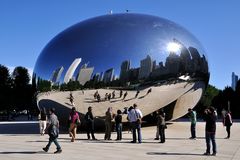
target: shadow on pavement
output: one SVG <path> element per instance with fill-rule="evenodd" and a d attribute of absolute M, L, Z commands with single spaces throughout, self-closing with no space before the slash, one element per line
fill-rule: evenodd
<path fill-rule="evenodd" d="M 145 154 L 150 155 L 173 155 L 174 156 L 178 155 L 182 155 L 197 156 L 205 156 L 202 154 L 188 153 L 182 153 L 168 152 L 148 152 Z"/>
<path fill-rule="evenodd" d="M 50 154 L 43 151 L 7 151 L 5 152 L 0 152 L 0 154 Z"/>

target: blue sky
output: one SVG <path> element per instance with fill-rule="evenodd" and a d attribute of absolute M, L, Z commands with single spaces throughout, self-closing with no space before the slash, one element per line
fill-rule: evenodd
<path fill-rule="evenodd" d="M 127 9 L 131 12 L 149 14 L 159 16 L 173 21 L 181 25 L 187 29 L 197 37 L 204 47 L 208 56 L 210 70 L 211 74 L 210 83 L 218 88 L 222 89 L 226 86 L 231 84 L 231 73 L 233 71 L 240 76 L 240 1 L 236 0 L 226 1 L 228 0 L 138 0 L 88 0 L 84 1 L 78 0 L 27 0 L 0 0 L 0 63 L 11 68 L 18 66 L 24 66 L 30 69 L 33 69 L 38 56 L 46 44 L 56 35 L 68 27 L 83 20 L 93 17 L 106 14 L 111 10 L 115 13 L 123 13 Z"/>

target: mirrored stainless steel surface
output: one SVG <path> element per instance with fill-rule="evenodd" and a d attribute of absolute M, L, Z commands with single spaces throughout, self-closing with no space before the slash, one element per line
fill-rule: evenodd
<path fill-rule="evenodd" d="M 73 92 L 80 97 L 76 102 L 79 108 L 79 112 L 84 113 L 89 105 L 96 107 L 96 116 L 103 117 L 106 110 L 109 106 L 115 107 L 115 110 L 130 106 L 136 102 L 143 111 L 145 116 L 161 108 L 165 108 L 169 115 L 169 120 L 178 118 L 187 112 L 186 106 L 190 108 L 194 107 L 198 102 L 205 88 L 208 83 L 209 77 L 208 63 L 205 51 L 199 41 L 188 31 L 179 25 L 166 19 L 150 15 L 125 13 L 100 16 L 83 21 L 72 26 L 61 32 L 48 43 L 39 56 L 34 69 L 34 73 L 36 80 L 42 79 L 50 81 L 54 85 L 64 83 L 68 83 L 70 80 L 77 81 L 83 86 L 85 93 L 80 96 L 77 91 Z M 39 96 L 39 103 L 46 106 L 46 103 L 40 103 L 41 100 L 51 100 L 67 108 L 71 108 L 66 99 L 69 93 L 59 91 L 51 96 Z M 106 93 L 115 91 L 120 97 L 120 91 L 129 92 L 125 99 L 115 97 L 107 101 L 103 100 L 97 101 L 92 97 L 98 88 L 102 99 Z M 195 95 L 192 99 L 183 98 L 187 95 Z M 140 94 L 135 98 L 137 90 Z M 151 94 L 147 94 L 151 88 Z"/>

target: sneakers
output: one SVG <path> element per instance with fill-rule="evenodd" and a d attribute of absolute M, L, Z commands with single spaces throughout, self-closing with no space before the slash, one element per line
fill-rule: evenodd
<path fill-rule="evenodd" d="M 44 148 L 41 148 L 46 152 L 48 152 L 48 150 L 45 146 Z"/>
<path fill-rule="evenodd" d="M 54 152 L 54 154 L 58 154 L 62 152 L 62 149 L 58 149 L 58 150 Z"/>
<path fill-rule="evenodd" d="M 159 140 L 159 138 L 155 138 L 154 140 Z"/>
<path fill-rule="evenodd" d="M 216 156 L 216 155 L 215 151 L 213 154 L 212 152 L 212 156 Z"/>

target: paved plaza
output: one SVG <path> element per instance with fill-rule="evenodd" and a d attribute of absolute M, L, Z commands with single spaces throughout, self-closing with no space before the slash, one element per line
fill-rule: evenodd
<path fill-rule="evenodd" d="M 113 141 L 116 137 L 116 133 L 112 133 L 112 141 L 103 141 L 104 134 L 100 133 L 96 134 L 97 141 L 86 140 L 86 133 L 80 133 L 77 135 L 77 139 L 74 143 L 70 142 L 70 137 L 66 134 L 61 134 L 59 140 L 63 150 L 62 154 L 52 154 L 56 150 L 53 143 L 48 153 L 43 152 L 42 149 L 48 142 L 48 135 L 42 136 L 35 134 L 12 134 L 0 134 L 0 159 L 3 160 L 15 160 L 19 159 L 28 160 L 37 160 L 41 159 L 50 160 L 58 160 L 79 159 L 88 160 L 92 159 L 97 160 L 116 159 L 120 160 L 127 159 L 137 160 L 148 159 L 155 160 L 153 159 L 176 160 L 201 160 L 205 159 L 228 160 L 232 159 L 236 160 L 240 160 L 240 127 L 239 123 L 234 123 L 232 129 L 232 134 L 230 139 L 224 139 L 226 135 L 225 129 L 220 122 L 217 125 L 217 133 L 216 138 L 218 150 L 217 157 L 201 155 L 205 152 L 205 146 L 204 131 L 205 123 L 200 121 L 197 125 L 197 140 L 192 140 L 188 139 L 190 136 L 189 122 L 173 122 L 168 128 L 166 131 L 166 143 L 162 144 L 155 140 L 153 140 L 155 137 L 156 127 L 147 127 L 142 129 L 143 140 L 143 144 L 133 144 L 129 143 L 131 140 L 131 133 L 124 131 L 122 141 Z M 25 130 L 35 130 L 28 127 L 37 129 L 37 124 L 30 123 L 24 126 L 18 127 L 18 124 L 9 124 L 8 127 L 13 127 L 21 133 Z M 2 129 L 3 124 L 0 123 L 0 133 Z M 4 130 L 6 130 L 7 126 L 4 126 Z"/>

